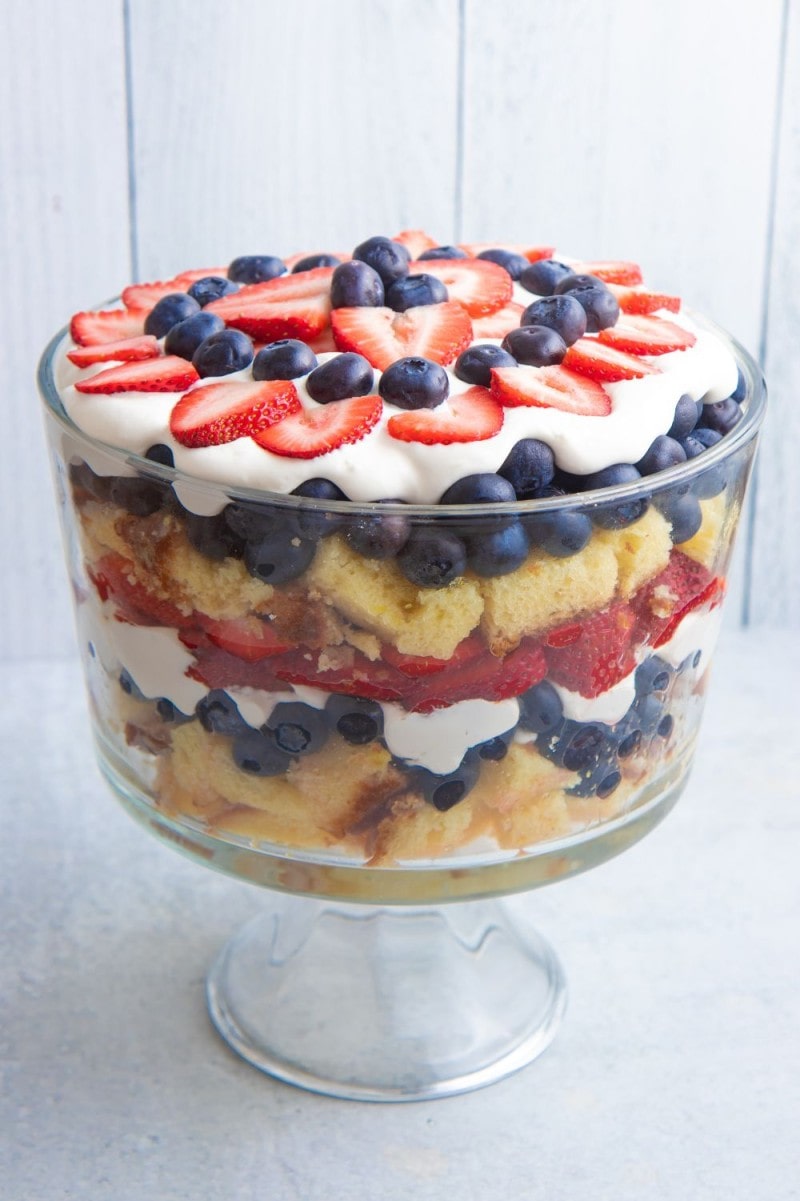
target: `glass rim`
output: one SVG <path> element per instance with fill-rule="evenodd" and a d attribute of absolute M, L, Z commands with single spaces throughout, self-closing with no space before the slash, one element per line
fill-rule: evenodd
<path fill-rule="evenodd" d="M 209 480 L 155 462 L 142 455 L 90 436 L 71 420 L 64 408 L 54 375 L 54 361 L 70 333 L 67 325 L 57 332 L 45 347 L 36 370 L 37 385 L 47 413 L 70 435 L 139 474 L 232 502 L 347 515 L 401 513 L 410 518 L 477 517 L 570 511 L 635 501 L 682 483 L 689 483 L 709 469 L 731 457 L 756 436 L 765 415 L 767 395 L 766 381 L 757 362 L 738 340 L 712 320 L 688 309 L 684 311 L 700 326 L 715 334 L 731 351 L 745 379 L 746 394 L 741 404 L 743 419 L 717 443 L 692 459 L 628 483 L 554 496 L 491 503 L 457 504 L 339 500 L 321 499 Z M 118 296 L 97 308 L 106 308 L 119 303 Z"/>

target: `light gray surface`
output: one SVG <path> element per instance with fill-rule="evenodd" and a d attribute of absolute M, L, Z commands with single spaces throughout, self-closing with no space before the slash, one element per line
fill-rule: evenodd
<path fill-rule="evenodd" d="M 757 1201 L 798 1197 L 796 1139 L 800 1110 L 798 903 L 800 899 L 800 742 L 790 699 L 800 680 L 800 637 L 753 631 L 724 636 L 695 774 L 676 812 L 645 842 L 596 872 L 510 902 L 532 914 L 560 951 L 570 982 L 571 1000 L 564 1026 L 543 1058 L 516 1076 L 480 1092 L 433 1103 L 381 1106 L 328 1100 L 270 1081 L 231 1055 L 208 1026 L 202 991 L 203 973 L 226 935 L 270 897 L 195 866 L 149 838 L 111 801 L 92 764 L 78 668 L 72 663 L 5 666 L 0 777 L 3 799 L 3 1051 L 6 1067 L 0 1174 L 8 1201 L 221 1199 L 417 1201 L 510 1199 L 620 1201 Z"/>

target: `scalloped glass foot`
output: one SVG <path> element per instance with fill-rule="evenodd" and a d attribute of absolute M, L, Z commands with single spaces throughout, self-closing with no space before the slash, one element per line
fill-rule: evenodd
<path fill-rule="evenodd" d="M 273 909 L 249 922 L 227 943 L 209 974 L 207 988 L 210 1015 L 219 1033 L 237 1053 L 264 1072 L 313 1091 L 344 1098 L 379 1101 L 412 1101 L 446 1096 L 487 1085 L 523 1067 L 541 1053 L 551 1042 L 565 1008 L 566 990 L 562 969 L 550 945 L 538 934 L 512 919 L 500 902 L 472 902 L 437 908 L 385 909 L 276 896 Z"/>

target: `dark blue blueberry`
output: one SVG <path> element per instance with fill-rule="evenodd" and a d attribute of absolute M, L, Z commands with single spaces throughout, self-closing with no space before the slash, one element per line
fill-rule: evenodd
<path fill-rule="evenodd" d="M 204 378 L 222 376 L 243 370 L 249 366 L 253 359 L 253 343 L 247 335 L 238 330 L 226 328 L 210 335 L 199 345 L 192 358 L 192 363 L 199 375 Z"/>
<path fill-rule="evenodd" d="M 270 732 L 278 748 L 289 755 L 311 754 L 319 750 L 327 741 L 329 730 L 324 711 L 301 702 L 282 702 L 276 705 L 266 723 L 265 732 Z"/>
<path fill-rule="evenodd" d="M 582 283 L 561 294 L 574 298 L 584 309 L 586 317 L 586 332 L 596 332 L 613 326 L 618 319 L 620 311 L 618 301 L 611 291 L 602 282 L 597 285 L 586 283 Z"/>
<path fill-rule="evenodd" d="M 566 719 L 550 733 L 541 733 L 537 739 L 537 748 L 550 759 L 570 771 L 589 774 L 601 763 L 611 761 L 615 754 L 615 741 L 609 727 L 599 722 L 582 723 L 570 719 Z"/>
<path fill-rule="evenodd" d="M 154 444 L 146 450 L 144 457 L 153 462 L 169 468 L 174 467 L 174 456 L 170 447 L 164 444 Z"/>
<path fill-rule="evenodd" d="M 405 247 L 383 236 L 374 236 L 359 244 L 353 252 L 353 259 L 364 262 L 374 269 L 380 277 L 385 288 L 389 287 L 394 281 L 408 274 L 410 256 Z"/>
<path fill-rule="evenodd" d="M 659 472 L 686 461 L 686 452 L 679 442 L 667 435 L 658 435 L 640 461 L 635 466 L 641 475 L 649 475 Z"/>
<path fill-rule="evenodd" d="M 207 276 L 193 283 L 188 290 L 188 295 L 195 299 L 201 308 L 222 297 L 238 291 L 238 286 L 234 281 L 218 276 Z"/>
<path fill-rule="evenodd" d="M 464 476 L 456 481 L 441 495 L 439 503 L 443 505 L 488 504 L 513 501 L 517 498 L 513 486 L 503 475 L 487 472 Z"/>
<path fill-rule="evenodd" d="M 209 732 L 232 736 L 248 731 L 250 728 L 242 717 L 234 700 L 220 688 L 211 691 L 198 702 L 195 711 L 198 719 L 205 730 Z"/>
<path fill-rule="evenodd" d="M 553 496 L 579 493 L 584 490 L 584 481 L 586 477 L 568 472 L 562 468 L 556 467 L 551 487 L 542 492 L 542 496 Z"/>
<path fill-rule="evenodd" d="M 144 333 L 160 338 L 164 337 L 173 326 L 200 311 L 199 303 L 186 293 L 172 293 L 159 300 L 145 318 Z"/>
<path fill-rule="evenodd" d="M 69 478 L 73 487 L 81 489 L 98 499 L 102 500 L 108 498 L 110 485 L 114 477 L 105 477 L 96 475 L 89 465 L 85 461 L 81 460 L 70 464 L 69 469 Z"/>
<path fill-rule="evenodd" d="M 352 745 L 366 745 L 382 735 L 384 726 L 383 712 L 379 703 L 369 699 L 335 694 L 331 694 L 326 702 L 325 713 L 330 726 L 338 732 L 345 741 Z"/>
<path fill-rule="evenodd" d="M 411 308 L 446 302 L 450 298 L 446 286 L 437 278 L 428 274 L 414 274 L 395 280 L 386 291 L 386 306 L 397 312 L 403 312 Z"/>
<path fill-rule="evenodd" d="M 500 761 L 506 757 L 509 745 L 514 735 L 514 727 L 512 729 L 504 733 L 482 743 L 477 745 L 476 749 L 481 759 L 496 762 Z"/>
<path fill-rule="evenodd" d="M 568 789 L 569 795 L 581 797 L 597 796 L 602 799 L 608 797 L 619 785 L 622 779 L 620 771 L 614 762 L 601 759 L 597 764 L 582 773 L 579 782 Z"/>
<path fill-rule="evenodd" d="M 563 708 L 561 700 L 555 688 L 547 681 L 543 681 L 528 690 L 519 697 L 520 709 L 519 725 L 524 729 L 539 734 L 549 734 L 558 728 L 563 718 Z"/>
<path fill-rule="evenodd" d="M 275 255 L 257 255 L 255 256 L 241 256 L 234 259 L 228 267 L 228 278 L 238 283 L 245 284 L 252 284 L 267 281 L 286 273 L 285 263 Z"/>
<path fill-rule="evenodd" d="M 168 485 L 157 480 L 133 476 L 131 477 L 109 477 L 107 497 L 111 502 L 135 516 L 144 517 L 149 516 L 163 508 L 172 496 Z"/>
<path fill-rule="evenodd" d="M 384 305 L 385 295 L 384 285 L 378 273 L 366 263 L 354 261 L 342 264 L 335 269 L 331 283 L 331 304 L 334 309 L 349 307 L 378 307 Z"/>
<path fill-rule="evenodd" d="M 530 325 L 545 326 L 556 331 L 568 347 L 585 334 L 587 327 L 587 315 L 579 301 L 570 295 L 548 297 L 535 301 L 524 310 L 521 320 L 521 325 L 526 326 Z"/>
<path fill-rule="evenodd" d="M 157 711 L 164 722 L 170 724 L 180 725 L 192 720 L 192 715 L 188 715 L 182 712 L 172 701 L 167 698 L 159 698 L 156 704 Z"/>
<path fill-rule="evenodd" d="M 406 410 L 427 409 L 435 408 L 447 398 L 449 390 L 448 374 L 441 365 L 421 357 L 404 357 L 390 364 L 382 375 L 379 384 L 379 392 L 384 401 Z"/>
<path fill-rule="evenodd" d="M 409 772 L 413 787 L 422 793 L 426 800 L 440 811 L 447 811 L 467 796 L 477 781 L 480 771 L 481 758 L 475 749 L 469 749 L 455 772 L 444 774 L 437 774 L 421 767 L 411 768 Z"/>
<path fill-rule="evenodd" d="M 517 442 L 498 470 L 498 474 L 510 482 L 518 500 L 529 499 L 537 495 L 552 482 L 555 470 L 554 456 L 550 447 L 542 441 L 530 437 Z"/>
<path fill-rule="evenodd" d="M 222 513 L 225 526 L 243 543 L 258 542 L 275 532 L 286 527 L 290 521 L 281 510 L 261 505 L 236 502 L 226 506 Z"/>
<path fill-rule="evenodd" d="M 725 465 L 720 463 L 708 467 L 692 480 L 691 492 L 700 499 L 710 498 L 718 494 L 725 488 L 727 480 Z M 723 436 L 718 431 L 706 428 L 696 428 L 682 443 L 688 459 L 693 459 L 720 441 Z"/>
<path fill-rule="evenodd" d="M 126 669 L 122 669 L 119 676 L 119 685 L 126 694 L 137 700 L 143 701 L 147 699 L 144 694 L 139 688 L 130 674 Z"/>
<path fill-rule="evenodd" d="M 209 337 L 225 328 L 225 322 L 214 313 L 200 311 L 173 326 L 166 335 L 164 349 L 167 354 L 176 355 L 187 360 L 191 361 L 198 347 Z"/>
<path fill-rule="evenodd" d="M 341 264 L 341 260 L 338 256 L 327 253 L 317 253 L 302 257 L 292 268 L 292 273 L 303 273 L 317 268 L 326 267 L 336 267 Z"/>
<path fill-rule="evenodd" d="M 694 429 L 691 437 L 705 449 L 707 449 L 718 444 L 722 438 L 722 433 L 712 428 L 704 427 Z M 695 456 L 689 455 L 687 450 L 687 458 Z"/>
<path fill-rule="evenodd" d="M 655 731 L 663 715 L 663 703 L 652 693 L 638 697 L 632 707 L 632 711 L 639 723 L 643 736 L 650 737 Z"/>
<path fill-rule="evenodd" d="M 651 655 L 636 668 L 634 679 L 637 696 L 643 696 L 653 692 L 663 692 L 668 688 L 673 672 L 669 664 L 657 655 Z"/>
<path fill-rule="evenodd" d="M 431 248 L 423 252 L 416 261 L 463 259 L 469 257 L 466 252 L 458 247 L 450 245 L 442 246 Z"/>
<path fill-rule="evenodd" d="M 383 515 L 375 513 L 370 515 L 364 514 L 348 520 L 344 533 L 345 539 L 352 548 L 363 557 L 380 560 L 396 556 L 408 540 L 411 530 L 410 520 L 401 513 Z M 378 503 L 398 504 L 403 503 L 389 499 Z"/>
<path fill-rule="evenodd" d="M 238 768 L 249 774 L 262 777 L 272 777 L 285 774 L 292 762 L 291 756 L 277 746 L 272 736 L 259 730 L 247 729 L 236 737 L 232 745 L 232 756 Z"/>
<path fill-rule="evenodd" d="M 317 367 L 318 361 L 313 351 L 302 341 L 291 339 L 283 339 L 264 347 L 257 353 L 253 362 L 253 379 L 258 380 L 291 380 L 306 375 Z"/>
<path fill-rule="evenodd" d="M 525 325 L 508 333 L 502 343 L 502 349 L 511 354 L 517 363 L 535 366 L 547 366 L 560 364 L 567 350 L 566 344 L 561 336 L 555 329 L 545 326 Z"/>
<path fill-rule="evenodd" d="M 223 510 L 220 514 L 204 516 L 185 511 L 183 519 L 184 530 L 191 545 L 205 557 L 213 561 L 221 561 L 228 557 L 241 557 L 243 550 L 243 540 L 227 523 L 227 511 Z"/>
<path fill-rule="evenodd" d="M 609 529 L 619 529 L 635 522 L 646 512 L 649 503 L 646 496 L 636 499 L 598 506 L 592 509 L 591 515 L 594 523 L 602 528 Z M 643 478 L 632 464 L 616 464 L 584 477 L 584 489 L 589 490 L 618 486 L 635 482 Z"/>
<path fill-rule="evenodd" d="M 478 254 L 479 259 L 493 262 L 505 269 L 514 281 L 519 280 L 522 273 L 530 264 L 524 256 L 514 252 L 498 248 L 484 251 Z"/>
<path fill-rule="evenodd" d="M 346 352 L 338 355 L 315 368 L 307 377 L 306 388 L 309 396 L 318 403 L 325 404 L 348 398 L 368 395 L 372 391 L 374 383 L 374 373 L 371 365 L 366 358 L 354 352 Z"/>
<path fill-rule="evenodd" d="M 275 585 L 284 583 L 300 577 L 314 558 L 315 546 L 313 542 L 304 540 L 294 535 L 291 529 L 277 529 L 258 542 L 248 543 L 244 551 L 244 562 L 250 574 L 263 582 Z"/>
<path fill-rule="evenodd" d="M 697 533 L 702 525 L 703 515 L 696 493 L 688 492 L 681 494 L 671 491 L 670 493 L 657 498 L 657 506 L 671 525 L 671 536 L 673 543 L 678 545 L 687 541 Z"/>
<path fill-rule="evenodd" d="M 539 547 L 551 556 L 561 558 L 569 557 L 581 551 L 588 543 L 592 535 L 592 523 L 588 516 L 582 512 L 565 510 L 560 512 L 554 511 L 525 516 L 523 520 L 531 544 Z"/>
<path fill-rule="evenodd" d="M 418 526 L 411 534 L 406 544 L 397 557 L 398 564 L 405 577 L 411 582 L 425 588 L 441 588 L 463 574 L 466 568 L 466 549 L 463 541 L 457 535 L 441 529 Z"/>
<path fill-rule="evenodd" d="M 468 565 L 479 577 L 492 578 L 508 574 L 518 568 L 526 560 L 529 550 L 529 542 L 522 524 L 518 521 L 514 521 L 502 528 L 481 532 L 467 539 Z"/>
<path fill-rule="evenodd" d="M 601 279 L 594 275 L 583 273 L 575 273 L 571 272 L 559 281 L 554 290 L 554 294 L 558 295 L 573 291 L 579 288 L 586 287 L 606 287 Z"/>
<path fill-rule="evenodd" d="M 688 395 L 684 394 L 677 402 L 673 423 L 666 436 L 681 442 L 695 428 L 698 418 L 697 403 Z"/>
<path fill-rule="evenodd" d="M 517 367 L 517 361 L 504 350 L 494 344 L 480 344 L 468 348 L 457 358 L 453 369 L 456 376 L 464 382 L 489 387 L 491 383 L 491 369 L 496 368 Z"/>
<path fill-rule="evenodd" d="M 672 732 L 674 725 L 674 720 L 672 716 L 668 714 L 660 720 L 656 729 L 656 733 L 663 738 L 668 738 Z"/>
<path fill-rule="evenodd" d="M 522 272 L 519 278 L 519 282 L 527 291 L 540 296 L 550 296 L 554 294 L 557 286 L 565 277 L 573 274 L 572 269 L 567 265 L 551 259 L 545 259 L 529 264 Z"/>
<path fill-rule="evenodd" d="M 635 710 L 631 708 L 614 728 L 614 736 L 616 740 L 616 752 L 619 759 L 627 758 L 638 750 L 642 741 L 642 729 L 639 717 Z"/>
<path fill-rule="evenodd" d="M 737 376 L 737 384 L 735 389 L 731 395 L 731 399 L 738 403 L 743 401 L 747 393 L 747 381 L 740 367 Z"/>
<path fill-rule="evenodd" d="M 305 510 L 299 509 L 293 512 L 293 523 L 300 535 L 313 540 L 324 538 L 336 532 L 341 526 L 344 520 L 342 514 L 309 508 Z M 294 488 L 291 495 L 322 501 L 345 501 L 349 498 L 336 484 L 325 478 L 313 477 Z"/>
<path fill-rule="evenodd" d="M 728 398 L 717 403 L 704 405 L 702 415 L 698 424 L 702 428 L 707 428 L 724 435 L 731 431 L 742 418 L 741 409 L 735 400 Z"/>

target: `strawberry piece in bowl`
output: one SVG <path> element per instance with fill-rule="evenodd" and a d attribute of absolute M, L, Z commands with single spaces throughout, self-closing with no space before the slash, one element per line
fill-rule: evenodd
<path fill-rule="evenodd" d="M 443 366 L 451 362 L 472 342 L 472 325 L 469 316 L 461 305 L 455 301 L 414 307 L 400 313 L 384 307 L 357 307 L 336 309 L 331 314 L 331 324 L 336 345 L 340 350 L 360 353 L 377 369 L 384 371 L 398 358 L 413 356 L 426 358 Z"/>
<path fill-rule="evenodd" d="M 155 357 L 144 361 L 127 363 L 104 370 L 86 379 L 76 381 L 75 390 L 85 394 L 111 394 L 123 392 L 182 392 L 198 380 L 199 376 L 191 363 L 177 355 Z"/>
<path fill-rule="evenodd" d="M 196 614 L 198 622 L 212 644 L 234 656 L 249 662 L 258 662 L 264 659 L 285 653 L 293 648 L 293 643 L 280 640 L 269 621 L 263 620 L 256 616 L 248 616 L 230 619 L 213 619 L 201 614 Z"/>
<path fill-rule="evenodd" d="M 585 338 L 580 339 L 567 349 L 562 362 L 563 367 L 593 379 L 610 382 L 642 378 L 648 375 L 659 373 L 659 368 L 639 358 L 614 348 L 594 338 Z"/>
<path fill-rule="evenodd" d="M 136 362 L 158 357 L 161 353 L 161 348 L 156 338 L 150 335 L 143 335 L 138 337 L 105 343 L 98 346 L 81 347 L 67 352 L 67 358 L 76 366 L 83 368 L 99 363 L 112 361 L 121 362 Z"/>
<path fill-rule="evenodd" d="M 440 444 L 466 443 L 485 440 L 497 434 L 502 427 L 504 418 L 502 407 L 486 388 L 475 386 L 461 393 L 455 394 L 434 409 L 419 409 L 393 415 L 388 422 L 388 432 L 395 439 L 405 442 L 417 442 L 429 445 Z"/>
<path fill-rule="evenodd" d="M 662 293 L 655 292 L 643 287 L 625 287 L 610 283 L 606 285 L 615 297 L 622 313 L 647 315 L 663 309 L 673 312 L 679 312 L 681 304 L 680 298 Z"/>
<path fill-rule="evenodd" d="M 426 260 L 409 270 L 410 276 L 423 272 L 438 279 L 446 286 L 450 301 L 459 303 L 472 317 L 486 316 L 504 307 L 512 299 L 513 283 L 507 271 L 491 261 L 478 259 L 442 259 L 438 260 Z"/>
<path fill-rule="evenodd" d="M 347 444 L 358 442 L 366 436 L 379 420 L 383 406 L 380 396 L 369 395 L 336 401 L 312 409 L 300 410 L 282 420 L 275 425 L 254 435 L 255 441 L 263 448 L 279 456 L 307 459 L 317 457 Z"/>
<path fill-rule="evenodd" d="M 690 331 L 672 322 L 655 316 L 629 314 L 625 314 L 620 317 L 615 325 L 599 332 L 598 340 L 607 345 L 628 353 L 643 355 L 657 355 L 691 348 L 696 342 L 696 336 Z"/>
<path fill-rule="evenodd" d="M 510 302 L 490 315 L 472 318 L 474 340 L 491 339 L 502 339 L 509 333 L 520 326 L 522 314 L 524 313 L 524 306 L 515 302 Z"/>
<path fill-rule="evenodd" d="M 283 380 L 250 382 L 239 380 L 230 380 L 196 387 L 185 393 L 175 406 L 170 417 L 170 433 L 180 444 L 191 448 L 219 445 L 262 432 L 301 408 L 296 390 L 292 382 Z"/>
<path fill-rule="evenodd" d="M 471 257 L 475 258 L 488 250 L 498 249 L 521 255 L 531 263 L 542 259 L 550 259 L 556 251 L 554 246 L 533 246 L 526 243 L 501 242 L 460 243 L 458 247 Z"/>
<path fill-rule="evenodd" d="M 595 276 L 606 283 L 633 286 L 641 284 L 643 278 L 641 268 L 637 263 L 625 261 L 602 260 L 604 261 L 588 261 L 575 264 L 570 269 L 576 274 L 587 274 Z"/>
<path fill-rule="evenodd" d="M 503 405 L 508 407 L 527 406 L 553 408 L 566 412 L 584 416 L 607 416 L 611 411 L 611 398 L 598 382 L 561 366 L 543 367 L 520 366 L 515 368 L 494 368 L 491 372 L 491 394 Z"/>
<path fill-rule="evenodd" d="M 320 335 L 329 323 L 330 306 L 330 283 L 334 268 L 322 267 L 295 274 L 285 275 L 264 282 L 246 286 L 207 305 L 204 311 L 213 313 L 222 318 L 229 327 L 238 329 L 264 344 L 285 338 L 295 338 L 307 342 Z"/>
<path fill-rule="evenodd" d="M 102 345 L 108 343 L 135 338 L 144 334 L 144 314 L 139 312 L 130 312 L 124 309 L 79 312 L 73 316 L 70 325 L 70 335 L 77 345 L 85 347 Z"/>
<path fill-rule="evenodd" d="M 622 602 L 614 605 L 579 622 L 551 630 L 544 638 L 544 649 L 549 679 L 569 690 L 589 698 L 595 697 L 613 686 L 634 670 L 636 659 L 633 648 L 633 638 L 636 625 L 636 613 L 627 603 Z"/>
<path fill-rule="evenodd" d="M 437 241 L 423 230 L 405 230 L 394 236 L 391 240 L 405 247 L 412 260 L 416 260 L 424 252 L 437 246 Z"/>

